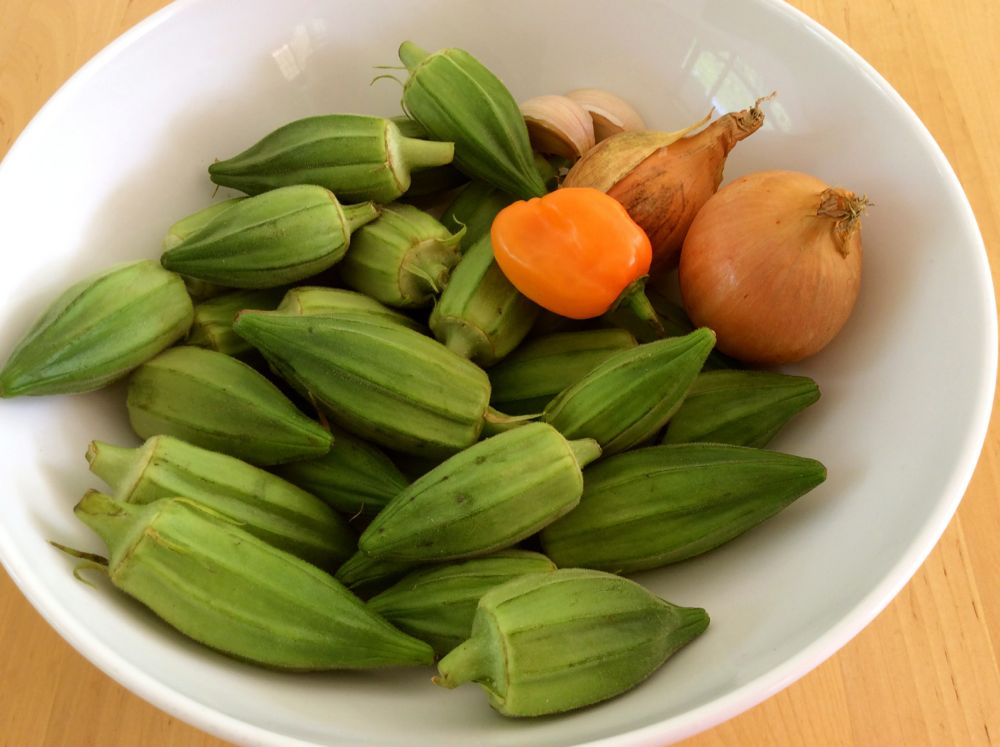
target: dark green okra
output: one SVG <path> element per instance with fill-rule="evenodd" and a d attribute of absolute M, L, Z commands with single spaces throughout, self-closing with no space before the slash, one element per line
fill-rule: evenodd
<path fill-rule="evenodd" d="M 447 456 L 476 443 L 488 418 L 489 379 L 478 366 L 455 354 L 436 341 L 396 323 L 361 313 L 342 312 L 336 315 L 306 317 L 265 312 L 242 312 L 233 327 L 260 350 L 281 376 L 327 411 L 331 420 L 363 438 L 383 447 L 417 455 Z"/>
<path fill-rule="evenodd" d="M 432 562 L 487 554 L 514 545 L 576 507 L 583 489 L 582 467 L 600 456 L 600 448 L 591 438 L 569 441 L 545 423 L 529 423 L 484 440 L 450 458 L 403 490 L 379 513 L 359 538 L 359 549 L 377 558 L 408 562 Z"/>
<path fill-rule="evenodd" d="M 122 377 L 184 336 L 192 322 L 193 306 L 181 278 L 150 260 L 142 260 L 113 268 L 74 284 L 57 298 L 35 322 L 14 348 L 0 373 L 0 397 L 77 393 L 98 389 Z"/>
<path fill-rule="evenodd" d="M 194 319 L 184 344 L 210 349 L 232 356 L 239 356 L 253 350 L 252 346 L 232 331 L 232 324 L 238 312 L 245 309 L 272 310 L 276 308 L 284 295 L 283 288 L 267 288 L 234 291 L 215 296 L 194 306 Z"/>
<path fill-rule="evenodd" d="M 598 365 L 617 352 L 636 347 L 636 339 L 623 329 L 599 329 L 554 334 L 528 340 L 488 371 L 492 387 L 491 404 L 500 411 L 514 415 L 540 413 L 555 396 L 584 377 Z"/>
<path fill-rule="evenodd" d="M 613 354 L 584 377 L 561 393 L 547 405 L 543 413 L 543 420 L 553 425 L 567 438 L 593 438 L 599 442 L 606 455 L 625 451 L 654 437 L 679 407 L 715 342 L 715 334 L 707 328 L 701 328 L 683 337 L 669 338 L 645 344 Z"/>
<path fill-rule="evenodd" d="M 351 246 L 339 267 L 340 277 L 346 285 L 386 305 L 401 308 L 418 308 L 431 304 L 448 282 L 451 271 L 461 257 L 458 247 L 461 240 L 462 231 L 453 234 L 429 214 L 411 205 L 397 204 L 384 207 L 378 219 L 360 229 L 352 238 Z"/>
<path fill-rule="evenodd" d="M 230 455 L 259 466 L 266 466 L 292 460 L 320 456 L 330 450 L 330 433 L 300 412 L 278 388 L 250 366 L 222 353 L 192 346 L 181 346 L 167 350 L 141 366 L 133 373 L 128 383 L 127 406 L 130 423 L 136 434 L 145 439 L 157 435 L 171 435 L 192 444 Z"/>
<path fill-rule="evenodd" d="M 765 371 L 735 370 L 715 370 L 701 373 L 695 381 L 681 406 L 668 423 L 662 443 L 710 442 L 757 447 L 765 447 L 792 417 L 819 399 L 820 391 L 815 381 L 808 377 Z"/>
<path fill-rule="evenodd" d="M 517 717 L 539 716 L 567 711 L 610 699 L 636 686 L 663 665 L 668 658 L 707 629 L 709 617 L 704 609 L 677 606 L 657 597 L 638 584 L 618 576 L 585 569 L 561 569 L 553 572 L 523 575 L 489 591 L 481 598 L 473 622 L 471 637 L 440 660 L 435 683 L 449 689 L 469 681 L 481 683 L 493 708 L 503 715 Z"/>
<path fill-rule="evenodd" d="M 162 498 L 181 496 L 191 499 L 238 522 L 244 530 L 275 546 L 330 571 L 356 552 L 356 540 L 346 521 L 318 498 L 286 481 L 238 459 L 189 444 L 169 436 L 154 436 L 139 448 L 120 447 L 98 441 L 90 443 L 87 454 L 90 469 L 111 487 L 116 500 L 137 504 L 147 504 Z"/>
<path fill-rule="evenodd" d="M 430 644 L 438 656 L 443 656 L 469 637 L 479 599 L 491 589 L 514 578 L 530 573 L 554 572 L 556 566 L 542 554 L 525 550 L 509 549 L 487 556 L 418 569 L 409 573 L 388 589 L 369 600 L 369 608 L 403 631 Z"/>
<path fill-rule="evenodd" d="M 451 163 L 454 151 L 453 144 L 404 136 L 393 121 L 378 117 L 344 114 L 316 116 L 297 120 L 280 127 L 240 154 L 211 165 L 208 172 L 215 183 L 239 189 L 249 194 L 257 194 L 289 185 L 311 184 L 323 186 L 345 202 L 392 202 L 409 190 L 412 171 Z"/>
<path fill-rule="evenodd" d="M 422 665 L 432 663 L 433 653 L 428 645 L 399 631 L 374 613 L 326 572 L 247 533 L 235 522 L 187 498 L 165 498 L 146 505 L 129 504 L 91 490 L 75 508 L 75 514 L 108 544 L 110 558 L 102 563 L 89 554 L 86 559 L 105 568 L 113 584 L 148 607 L 184 635 L 228 655 L 271 668 L 300 671 Z"/>
<path fill-rule="evenodd" d="M 322 272 L 342 259 L 351 241 L 352 233 L 377 217 L 378 209 L 370 202 L 343 206 L 331 191 L 315 185 L 294 185 L 241 200 L 214 216 L 199 230 L 163 253 L 161 261 L 164 267 L 186 276 L 232 288 L 268 288 L 292 284 Z"/>
<path fill-rule="evenodd" d="M 358 515 L 373 516 L 410 483 L 389 458 L 376 447 L 332 424 L 330 429 L 335 444 L 326 455 L 316 458 L 291 462 L 275 468 L 276 474 L 316 496 L 349 517 Z"/>
<path fill-rule="evenodd" d="M 529 332 L 538 315 L 540 308 L 516 289 L 506 277 L 495 261 L 490 236 L 485 236 L 468 249 L 452 273 L 452 277 L 430 315 L 429 325 L 435 337 L 451 350 L 485 367 L 492 366 L 516 348 Z"/>
<path fill-rule="evenodd" d="M 399 49 L 399 57 L 410 73 L 403 90 L 403 109 L 436 139 L 454 142 L 454 164 L 468 176 L 486 181 L 515 196 L 525 199 L 544 195 L 547 190 L 535 162 L 523 117 L 517 103 L 499 78 L 467 52 L 455 48 L 429 53 L 410 42 L 404 42 Z"/>
<path fill-rule="evenodd" d="M 542 547 L 557 565 L 594 568 L 621 574 L 659 567 L 707 552 L 733 539 L 778 512 L 825 480 L 826 468 L 814 459 L 747 447 L 712 444 L 679 444 L 639 449 L 605 459 L 586 470 L 584 496 L 576 509 L 541 532 Z"/>

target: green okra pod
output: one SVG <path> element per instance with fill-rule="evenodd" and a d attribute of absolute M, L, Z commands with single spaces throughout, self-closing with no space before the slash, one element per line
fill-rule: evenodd
<path fill-rule="evenodd" d="M 387 307 L 371 297 L 359 292 L 345 289 L 307 286 L 301 286 L 288 290 L 276 310 L 282 313 L 304 316 L 336 315 L 341 312 L 362 312 L 395 322 L 421 333 L 426 333 L 426 327 L 422 324 L 405 314 Z"/>
<path fill-rule="evenodd" d="M 568 438 L 593 438 L 599 442 L 606 455 L 624 451 L 654 437 L 679 407 L 714 345 L 716 335 L 707 328 L 701 328 L 685 336 L 665 339 L 617 352 L 609 357 L 576 383 L 566 389 L 548 404 L 543 413 L 543 420 L 553 425 Z"/>
<path fill-rule="evenodd" d="M 378 117 L 343 114 L 317 116 L 297 120 L 280 127 L 246 150 L 232 158 L 216 162 L 209 167 L 209 175 L 215 183 L 239 189 L 252 195 L 291 185 L 312 184 L 327 188 L 345 202 L 393 202 L 410 188 L 412 171 L 451 163 L 455 151 L 452 143 L 404 136 L 394 121 Z"/>
<path fill-rule="evenodd" d="M 252 350 L 252 346 L 232 331 L 232 324 L 238 312 L 245 309 L 274 310 L 284 296 L 282 287 L 232 291 L 215 296 L 194 306 L 194 319 L 184 344 L 210 349 L 232 356 L 240 356 Z"/>
<path fill-rule="evenodd" d="M 346 521 L 317 497 L 274 475 L 233 457 L 198 447 L 169 436 L 154 436 L 137 448 L 121 447 L 98 441 L 90 443 L 87 454 L 90 469 L 111 487 L 116 500 L 137 504 L 147 504 L 162 498 L 184 496 L 236 521 L 244 530 L 277 547 L 328 570 L 336 567 L 355 552 L 356 540 Z"/>
<path fill-rule="evenodd" d="M 598 365 L 617 352 L 636 347 L 637 343 L 634 337 L 625 330 L 611 328 L 558 333 L 530 339 L 521 345 L 503 360 L 488 371 L 492 386 L 491 405 L 501 411 L 513 415 L 540 413 L 555 396 L 584 377 Z"/>
<path fill-rule="evenodd" d="M 191 325 L 193 314 L 192 303 L 181 278 L 150 260 L 142 260 L 113 268 L 74 284 L 51 303 L 16 345 L 0 373 L 0 397 L 77 393 L 95 390 L 121 378 L 183 337 Z"/>
<path fill-rule="evenodd" d="M 436 139 L 454 142 L 454 164 L 468 176 L 486 181 L 515 196 L 525 199 L 545 195 L 547 189 L 535 163 L 523 117 L 516 101 L 498 77 L 465 50 L 452 48 L 429 53 L 410 42 L 404 42 L 399 49 L 399 58 L 410 72 L 403 93 L 403 109 Z"/>
<path fill-rule="evenodd" d="M 400 308 L 418 308 L 431 304 L 448 282 L 451 271 L 461 257 L 458 249 L 463 230 L 453 234 L 429 214 L 411 205 L 398 204 L 384 207 L 378 219 L 361 228 L 352 239 L 351 246 L 339 268 L 341 278 L 346 285 L 387 305 Z"/>
<path fill-rule="evenodd" d="M 335 444 L 324 456 L 288 463 L 274 468 L 275 472 L 286 480 L 313 494 L 348 517 L 359 515 L 373 516 L 410 483 L 391 460 L 376 447 L 332 424 L 330 428 Z"/>
<path fill-rule="evenodd" d="M 166 351 L 137 368 L 128 382 L 127 407 L 130 422 L 135 433 L 144 439 L 157 435 L 171 435 L 192 444 L 227 454 L 259 466 L 266 466 L 292 460 L 320 456 L 330 450 L 330 433 L 300 412 L 278 388 L 250 366 L 222 353 L 192 346 L 179 346 Z"/>
<path fill-rule="evenodd" d="M 422 568 L 409 573 L 389 588 L 369 600 L 368 607 L 401 630 L 432 645 L 437 655 L 442 657 L 469 637 L 479 599 L 491 589 L 514 578 L 530 573 L 542 573 L 554 571 L 556 567 L 548 558 L 537 552 L 509 548 L 487 556 Z"/>
<path fill-rule="evenodd" d="M 302 671 L 423 665 L 433 662 L 430 646 L 399 631 L 374 613 L 326 572 L 247 533 L 235 522 L 187 498 L 165 498 L 146 505 L 129 504 L 91 490 L 77 505 L 73 512 L 105 541 L 110 552 L 105 567 L 112 584 L 142 603 L 184 635 L 235 658 L 276 669 Z M 73 555 L 83 555 L 59 546 Z"/>
<path fill-rule="evenodd" d="M 656 671 L 668 658 L 707 629 L 709 617 L 704 609 L 678 606 L 658 598 L 637 583 L 617 576 L 585 569 L 561 569 L 554 572 L 522 575 L 487 592 L 479 602 L 469 639 L 441 659 L 434 683 L 450 689 L 469 681 L 481 683 L 494 709 L 505 716 L 526 717 L 559 713 L 601 702 L 632 689 Z"/>
<path fill-rule="evenodd" d="M 386 560 L 375 558 L 359 550 L 345 561 L 336 572 L 335 577 L 350 591 L 362 598 L 369 598 L 387 589 L 408 573 L 414 570 L 419 565 L 410 562 Z"/>
<path fill-rule="evenodd" d="M 359 313 L 306 317 L 284 314 L 250 311 L 241 313 L 233 327 L 263 353 L 283 378 L 327 411 L 332 422 L 382 447 L 417 455 L 448 456 L 477 442 L 488 417 L 489 379 L 481 369 L 434 340 L 394 322 Z"/>
<path fill-rule="evenodd" d="M 296 184 L 239 201 L 211 218 L 202 228 L 163 253 L 161 261 L 164 267 L 186 276 L 232 288 L 267 288 L 289 285 L 322 272 L 341 260 L 348 248 L 353 231 L 377 218 L 378 210 L 372 202 L 342 206 L 333 193 L 319 186 Z"/>
<path fill-rule="evenodd" d="M 494 365 L 517 347 L 530 331 L 541 308 L 517 290 L 507 278 L 495 261 L 490 236 L 485 236 L 468 249 L 452 273 L 452 277 L 430 315 L 429 325 L 435 337 L 451 350 L 485 367 Z"/>
<path fill-rule="evenodd" d="M 661 443 L 709 442 L 757 447 L 765 447 L 792 417 L 819 399 L 820 389 L 812 378 L 767 371 L 735 370 L 714 370 L 701 373 L 695 381 L 677 412 L 671 417 Z"/>
<path fill-rule="evenodd" d="M 722 545 L 769 518 L 826 480 L 826 468 L 816 460 L 767 450 L 716 444 L 680 444 L 646 447 L 610 457 L 586 470 L 584 495 L 576 509 L 544 529 L 540 537 L 546 553 L 560 566 L 588 567 L 619 573 L 629 573 L 661 566 L 693 557 Z"/>
<path fill-rule="evenodd" d="M 450 458 L 405 488 L 378 514 L 359 538 L 359 549 L 377 558 L 415 563 L 440 561 L 486 554 L 514 545 L 576 507 L 583 489 L 582 467 L 600 456 L 600 447 L 591 439 L 569 441 L 545 423 L 530 423 L 484 440 Z"/>

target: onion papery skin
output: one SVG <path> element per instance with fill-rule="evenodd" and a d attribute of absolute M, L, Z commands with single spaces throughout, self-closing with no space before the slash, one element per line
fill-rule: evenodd
<path fill-rule="evenodd" d="M 868 199 L 840 188 L 832 188 L 816 177 L 794 171 L 766 171 L 742 176 L 721 189 L 707 201 L 695 218 L 684 240 L 679 267 L 679 284 L 684 307 L 695 326 L 707 326 L 715 331 L 719 350 L 746 363 L 765 367 L 800 361 L 822 350 L 839 332 L 851 314 L 860 289 L 862 264 L 861 216 Z"/>

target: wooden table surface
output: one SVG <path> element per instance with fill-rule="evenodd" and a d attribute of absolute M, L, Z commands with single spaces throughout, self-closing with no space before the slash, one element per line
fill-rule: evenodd
<path fill-rule="evenodd" d="M 995 417 L 980 462 L 958 513 L 927 562 L 888 608 L 863 632 L 830 660 L 778 695 L 746 713 L 683 744 L 687 747 L 767 745 L 985 745 L 1000 741 L 1000 674 L 993 640 L 1000 642 L 1000 430 Z M 968 194 L 986 240 L 996 283 L 1000 254 L 1000 0 L 792 0 L 799 7 L 854 47 L 887 78 L 922 118 L 948 156 Z M 4 573 L 0 574 L 0 742 L 7 747 L 130 747 L 134 745 L 216 747 L 224 743 L 172 718 L 123 689 L 76 653 L 38 615 Z M 0 0 L 0 158 L 47 98 L 82 64 L 130 26 L 167 3 L 163 0 Z"/>

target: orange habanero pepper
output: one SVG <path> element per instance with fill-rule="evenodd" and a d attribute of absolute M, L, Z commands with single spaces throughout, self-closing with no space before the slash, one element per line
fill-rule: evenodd
<path fill-rule="evenodd" d="M 595 188 L 559 188 L 543 197 L 513 203 L 500 211 L 492 223 L 491 237 L 496 261 L 507 278 L 520 292 L 539 305 L 560 315 L 575 319 L 593 318 L 608 312 L 630 286 L 649 272 L 652 254 L 650 240 L 616 199 Z"/>

